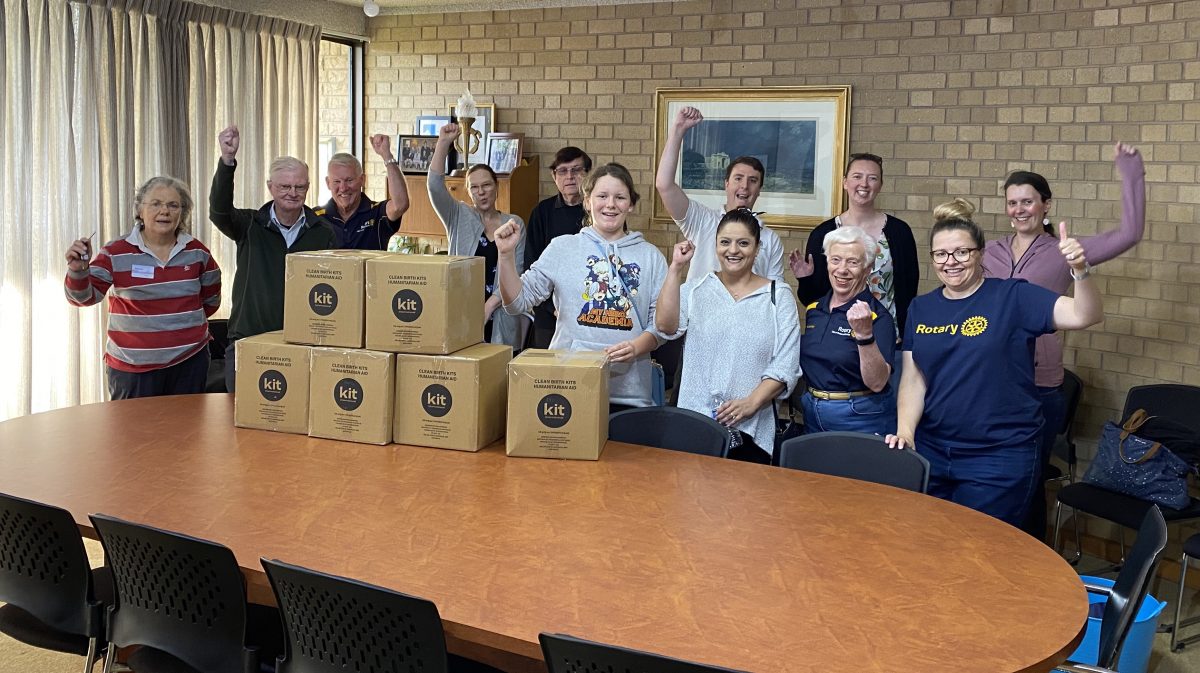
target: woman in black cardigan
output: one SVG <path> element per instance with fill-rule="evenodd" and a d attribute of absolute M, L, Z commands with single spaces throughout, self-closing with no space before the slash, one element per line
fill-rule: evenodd
<path fill-rule="evenodd" d="M 875 209 L 875 200 L 882 187 L 882 159 L 875 154 L 851 154 L 842 185 L 848 196 L 848 209 L 840 215 L 822 223 L 811 232 L 803 255 L 797 250 L 790 254 L 789 264 L 798 282 L 797 295 L 803 307 L 815 302 L 830 291 L 823 241 L 828 233 L 841 226 L 859 226 L 879 244 L 867 288 L 892 312 L 898 335 L 903 334 L 908 307 L 917 292 L 919 272 L 916 244 L 910 227 L 904 221 Z"/>

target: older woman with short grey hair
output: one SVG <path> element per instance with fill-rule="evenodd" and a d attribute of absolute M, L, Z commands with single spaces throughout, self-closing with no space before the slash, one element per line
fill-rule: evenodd
<path fill-rule="evenodd" d="M 866 287 L 876 243 L 862 228 L 846 226 L 831 230 L 823 240 L 830 291 L 805 309 L 805 329 L 800 348 L 800 361 L 807 388 L 801 399 L 807 433 L 834 431 L 851 431 L 885 434 L 896 420 L 895 396 L 889 382 L 895 346 L 895 327 L 890 313 Z"/>
<path fill-rule="evenodd" d="M 109 312 L 105 360 L 110 396 L 115 399 L 204 392 L 209 364 L 208 344 L 211 339 L 207 319 L 220 307 L 221 271 L 209 250 L 189 233 L 194 202 L 186 185 L 172 176 L 153 177 L 138 189 L 134 198 L 134 223 L 129 234 L 103 245 L 93 258 L 90 237 L 74 241 L 66 252 L 67 270 L 64 292 L 72 306 L 90 306 L 108 296 Z"/>

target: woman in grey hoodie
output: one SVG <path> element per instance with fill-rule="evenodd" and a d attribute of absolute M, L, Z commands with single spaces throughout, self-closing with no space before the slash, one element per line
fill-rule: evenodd
<path fill-rule="evenodd" d="M 499 256 L 498 278 L 505 311 L 513 315 L 525 313 L 552 295 L 558 311 L 555 333 L 550 345 L 551 349 L 603 351 L 610 357 L 610 405 L 614 411 L 622 408 L 652 406 L 650 353 L 662 342 L 654 331 L 656 301 L 667 272 L 665 256 L 637 232 L 628 232 L 624 222 L 639 198 L 627 168 L 613 162 L 597 168 L 585 181 L 583 189 L 587 226 L 577 234 L 554 238 L 539 258 L 523 275 L 518 272 L 516 248 L 523 235 L 520 220 L 512 219 L 494 233 Z"/>

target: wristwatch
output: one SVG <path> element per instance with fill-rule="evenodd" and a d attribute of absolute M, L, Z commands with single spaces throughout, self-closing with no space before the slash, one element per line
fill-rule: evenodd
<path fill-rule="evenodd" d="M 1090 275 L 1091 268 L 1090 264 L 1085 264 L 1084 270 L 1077 275 L 1073 268 L 1070 269 L 1070 274 L 1074 281 L 1081 281 L 1089 277 Z"/>
<path fill-rule="evenodd" d="M 868 346 L 876 342 L 875 336 L 872 334 L 866 338 L 860 339 L 856 337 L 854 342 L 859 346 Z"/>

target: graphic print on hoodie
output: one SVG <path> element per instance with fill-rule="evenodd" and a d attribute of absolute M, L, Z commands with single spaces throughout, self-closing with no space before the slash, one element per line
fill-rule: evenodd
<path fill-rule="evenodd" d="M 606 256 L 590 255 L 587 260 L 587 272 L 584 279 L 582 297 L 584 302 L 577 320 L 577 324 L 626 331 L 632 330 L 634 321 L 630 315 L 633 300 L 637 295 L 640 283 L 641 269 L 637 263 L 624 264 L 616 253 Z"/>

